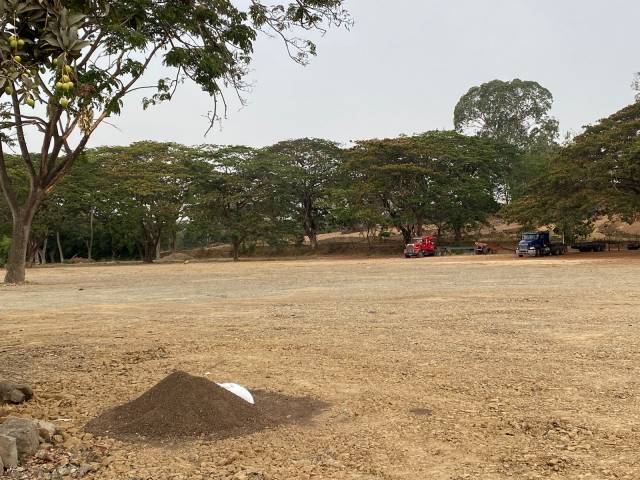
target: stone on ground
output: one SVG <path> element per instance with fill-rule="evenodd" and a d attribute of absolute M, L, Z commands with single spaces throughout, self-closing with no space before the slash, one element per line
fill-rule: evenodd
<path fill-rule="evenodd" d="M 5 435 L 0 434 L 0 459 L 3 465 L 3 468 L 14 468 L 18 466 L 18 455 L 16 443 L 16 438 Z"/>
<path fill-rule="evenodd" d="M 52 443 L 53 436 L 59 431 L 55 424 L 42 420 L 38 420 L 37 423 L 38 430 L 38 434 L 42 443 Z"/>
<path fill-rule="evenodd" d="M 19 404 L 29 400 L 33 397 L 33 390 L 28 385 L 11 383 L 12 382 L 0 382 L 0 402 Z"/>
<path fill-rule="evenodd" d="M 4 435 L 14 438 L 17 449 L 18 458 L 22 459 L 27 456 L 32 455 L 38 450 L 39 444 L 38 430 L 35 422 L 31 420 L 17 417 L 8 417 L 0 426 L 0 435 Z"/>

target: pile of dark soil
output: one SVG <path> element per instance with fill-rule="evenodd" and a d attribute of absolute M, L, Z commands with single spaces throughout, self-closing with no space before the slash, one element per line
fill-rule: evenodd
<path fill-rule="evenodd" d="M 305 422 L 325 407 L 324 403 L 308 398 L 299 398 L 261 391 L 252 392 L 256 403 L 252 405 L 205 378 L 192 376 L 184 372 L 176 372 L 171 374 L 135 400 L 107 411 L 87 424 L 85 430 L 95 435 L 129 439 L 136 437 L 156 439 L 203 436 L 221 439 L 252 433 L 286 423 Z"/>

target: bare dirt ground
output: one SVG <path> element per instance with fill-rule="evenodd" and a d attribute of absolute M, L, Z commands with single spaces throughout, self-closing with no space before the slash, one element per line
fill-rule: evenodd
<path fill-rule="evenodd" d="M 107 266 L 72 266 L 29 270 L 29 286 L 0 288 L 0 376 L 32 382 L 40 399 L 11 412 L 51 418 L 74 432 L 103 410 L 134 398 L 175 369 L 289 395 L 314 397 L 330 405 L 309 424 L 285 426 L 244 437 L 215 441 L 199 439 L 163 444 L 125 443 L 99 439 L 109 450 L 108 467 L 101 469 L 94 478 L 117 479 L 450 479 L 639 479 L 640 470 L 640 253 L 575 255 L 564 258 L 516 259 L 510 256 L 415 259 L 341 259 L 293 261 Z"/>

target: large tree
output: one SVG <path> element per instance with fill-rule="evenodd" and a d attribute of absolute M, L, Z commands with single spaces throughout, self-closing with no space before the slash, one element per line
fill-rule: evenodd
<path fill-rule="evenodd" d="M 590 225 L 595 218 L 602 215 L 618 215 L 632 223 L 640 217 L 640 100 L 589 127 L 552 158 L 546 175 L 537 179 L 532 185 L 528 194 L 505 212 L 516 219 L 530 217 L 540 224 L 567 224 Z"/>
<path fill-rule="evenodd" d="M 497 210 L 495 194 L 505 172 L 505 156 L 503 146 L 492 140 L 465 136 L 456 132 L 434 131 L 415 136 L 392 139 L 361 141 L 349 153 L 348 167 L 352 172 L 353 186 L 361 202 L 368 206 L 376 205 L 384 217 L 402 233 L 405 243 L 410 242 L 413 236 L 420 235 L 424 224 L 434 224 L 441 228 L 451 228 L 458 240 L 465 228 L 484 222 L 489 215 Z"/>
<path fill-rule="evenodd" d="M 172 1 L 150 0 L 0 0 L 0 20 L 2 24 L 0 43 L 0 86 L 7 95 L 1 106 L 0 185 L 12 216 L 12 245 L 7 264 L 6 282 L 23 282 L 25 275 L 25 256 L 34 216 L 45 198 L 70 169 L 87 144 L 92 134 L 105 119 L 120 112 L 126 95 L 137 89 L 151 87 L 144 106 L 170 99 L 184 79 L 191 79 L 214 98 L 211 121 L 221 116 L 217 104 L 226 105 L 223 94 L 225 87 L 241 91 L 253 51 L 253 44 L 259 32 L 270 30 L 283 39 L 292 58 L 303 64 L 315 51 L 315 44 L 287 33 L 293 30 L 323 29 L 350 21 L 339 0 L 297 0 L 286 3 L 274 2 L 219 0 L 188 0 Z M 28 193 L 24 199 L 18 196 L 17 179 L 11 177 L 4 158 L 5 149 L 15 142 L 28 174 Z M 139 84 L 155 57 L 160 57 L 172 77 L 149 79 L 151 85 Z M 30 153 L 27 138 L 39 145 L 37 154 Z"/>
<path fill-rule="evenodd" d="M 200 156 L 201 161 L 194 164 L 194 172 L 198 173 L 195 180 L 189 215 L 193 224 L 199 229 L 231 244 L 234 261 L 238 261 L 242 244 L 249 241 L 271 241 L 277 237 L 281 238 L 291 232 L 291 219 L 287 217 L 287 201 L 278 191 L 276 174 L 269 163 L 262 160 L 255 149 L 239 146 L 220 147 L 214 146 L 201 147 Z"/>
<path fill-rule="evenodd" d="M 549 114 L 553 104 L 553 97 L 550 91 L 536 82 L 516 79 L 508 82 L 496 80 L 471 88 L 459 101 L 454 110 L 454 128 L 461 133 L 489 138 L 515 148 L 510 159 L 510 175 L 506 177 L 500 200 L 507 204 L 522 194 L 526 184 L 538 175 L 543 167 L 545 157 L 555 148 L 558 135 L 558 122 Z"/>
<path fill-rule="evenodd" d="M 129 224 L 134 225 L 142 252 L 142 258 L 145 263 L 150 263 L 155 259 L 161 237 L 171 233 L 181 219 L 185 216 L 190 186 L 194 179 L 188 166 L 195 154 L 193 149 L 172 143 L 138 142 L 126 147 L 104 147 L 89 151 L 87 155 L 98 164 L 98 172 L 102 173 L 105 202 L 97 207 L 98 213 L 109 217 L 120 216 Z"/>
<path fill-rule="evenodd" d="M 303 138 L 295 140 L 284 141 L 265 149 L 261 153 L 264 162 L 270 163 L 276 174 L 274 178 L 278 187 L 278 195 L 288 199 L 292 216 L 298 221 L 309 241 L 313 250 L 318 248 L 318 234 L 321 230 L 325 219 L 328 213 L 328 206 L 331 189 L 336 185 L 343 159 L 343 152 L 337 143 L 328 140 Z"/>
<path fill-rule="evenodd" d="M 553 103 L 553 97 L 550 91 L 536 82 L 516 79 L 509 82 L 494 80 L 479 86 L 472 87 L 459 101 L 454 110 L 454 121 L 455 129 L 462 133 L 477 135 L 494 139 L 514 146 L 526 151 L 555 143 L 558 133 L 558 123 L 549 113 Z"/>
<path fill-rule="evenodd" d="M 549 160 L 546 173 L 531 183 L 528 193 L 505 210 L 505 215 L 515 220 L 535 225 L 554 225 L 569 235 L 590 233 L 595 219 L 603 215 L 619 215 L 631 223 L 640 217 L 640 100 L 587 128 L 584 133 L 576 137 Z"/>

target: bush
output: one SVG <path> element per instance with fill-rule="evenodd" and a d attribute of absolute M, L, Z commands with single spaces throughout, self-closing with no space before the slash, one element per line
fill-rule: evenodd
<path fill-rule="evenodd" d="M 0 267 L 4 266 L 8 257 L 8 255 L 11 243 L 11 239 L 9 237 L 3 236 L 4 237 L 0 237 Z"/>

